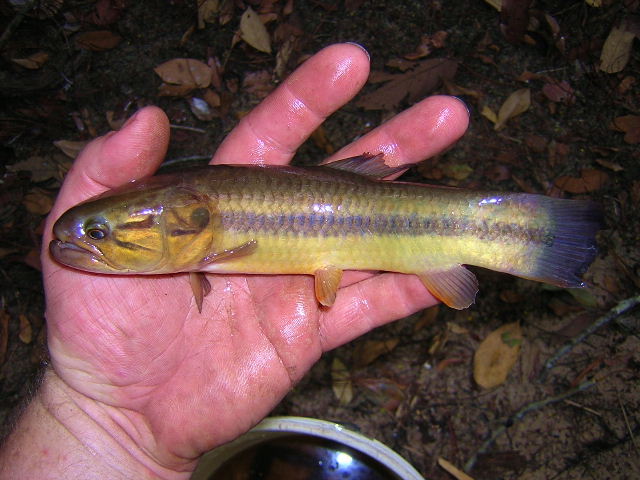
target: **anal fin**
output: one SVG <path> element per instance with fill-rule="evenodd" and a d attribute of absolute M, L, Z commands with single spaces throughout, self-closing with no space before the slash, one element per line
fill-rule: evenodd
<path fill-rule="evenodd" d="M 343 273 L 341 269 L 332 266 L 328 266 L 316 270 L 314 273 L 315 283 L 315 292 L 317 300 L 321 305 L 329 307 L 335 302 L 337 292 Z"/>
<path fill-rule="evenodd" d="M 478 281 L 474 274 L 462 265 L 453 265 L 453 266 L 436 270 L 431 270 L 418 274 L 419 278 L 428 290 L 437 298 L 450 307 L 456 309 L 465 309 L 474 303 L 476 294 L 478 291 Z"/>

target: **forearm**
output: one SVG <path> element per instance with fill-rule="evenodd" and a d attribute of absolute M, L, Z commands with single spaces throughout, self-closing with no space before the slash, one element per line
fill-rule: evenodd
<path fill-rule="evenodd" d="M 177 472 L 158 465 L 148 453 L 141 449 L 111 417 L 107 409 L 71 389 L 51 371 L 47 371 L 42 387 L 19 419 L 16 427 L 0 450 L 0 480 L 25 478 L 52 479 L 66 478 L 73 479 L 176 479 L 186 479 L 190 477 L 191 471 Z"/>

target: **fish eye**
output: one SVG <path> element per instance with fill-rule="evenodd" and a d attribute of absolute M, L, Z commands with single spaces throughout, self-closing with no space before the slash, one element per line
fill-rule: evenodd
<path fill-rule="evenodd" d="M 86 231 L 87 234 L 90 238 L 95 240 L 99 240 L 103 239 L 106 235 L 106 233 L 103 229 L 97 228 L 92 228 Z"/>
<path fill-rule="evenodd" d="M 84 229 L 86 235 L 90 238 L 94 240 L 101 240 L 105 238 L 108 233 L 108 229 L 107 225 L 101 222 L 97 221 L 90 221 L 85 224 Z"/>

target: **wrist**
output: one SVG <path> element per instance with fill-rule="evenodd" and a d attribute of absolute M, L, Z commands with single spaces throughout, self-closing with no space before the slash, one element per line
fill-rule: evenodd
<path fill-rule="evenodd" d="M 51 369 L 45 373 L 43 385 L 20 418 L 13 434 L 9 436 L 0 453 L 0 480 L 7 478 L 123 478 L 180 480 L 189 478 L 195 466 L 195 461 L 176 462 L 176 465 L 166 466 L 157 461 L 152 453 L 141 445 L 153 445 L 153 440 L 148 438 L 143 443 L 139 438 L 144 430 L 130 422 L 130 415 L 114 407 L 102 404 L 75 391 L 60 379 Z"/>

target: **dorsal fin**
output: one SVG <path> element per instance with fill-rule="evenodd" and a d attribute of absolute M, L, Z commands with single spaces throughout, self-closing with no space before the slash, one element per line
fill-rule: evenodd
<path fill-rule="evenodd" d="M 376 179 L 381 179 L 398 172 L 406 170 L 411 165 L 407 165 L 392 167 L 388 166 L 384 161 L 384 154 L 380 152 L 376 154 L 363 153 L 362 155 L 351 157 L 325 164 L 323 166 L 353 173 Z"/>

